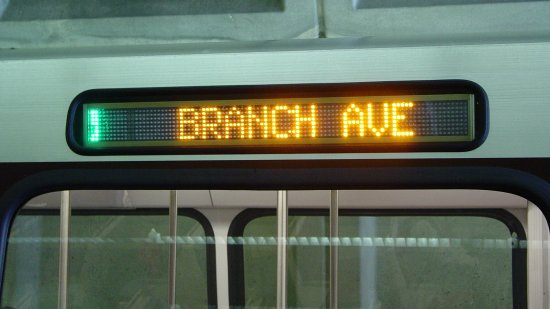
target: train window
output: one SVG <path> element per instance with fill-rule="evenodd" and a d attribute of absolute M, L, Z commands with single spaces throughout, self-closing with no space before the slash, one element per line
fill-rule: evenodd
<path fill-rule="evenodd" d="M 519 303 L 525 296 L 525 270 L 518 241 L 526 237 L 522 227 L 512 215 L 502 210 L 479 211 L 363 210 L 341 210 L 339 218 L 338 256 L 338 302 L 340 308 L 444 308 L 453 303 L 458 308 L 520 308 Z M 287 283 L 287 304 L 289 308 L 320 308 L 329 306 L 329 219 L 327 210 L 311 210 L 291 209 L 288 216 Z M 263 209 L 245 210 L 235 220 L 230 234 L 236 238 L 242 237 L 242 245 L 235 245 L 230 248 L 230 270 L 242 292 L 231 295 L 233 305 L 249 308 L 276 307 L 276 296 L 277 246 L 265 241 L 276 235 L 276 217 L 273 211 Z"/>
<path fill-rule="evenodd" d="M 166 0 L 151 2 L 143 0 L 96 1 L 74 4 L 65 0 L 53 0 L 46 3 L 36 0 L 0 0 L 0 48 L 24 48 L 106 46 L 135 46 L 224 41 L 276 40 L 287 39 L 316 38 L 317 13 L 315 3 L 311 1 L 258 0 Z"/>
<path fill-rule="evenodd" d="M 350 0 L 346 1 L 328 0 L 324 4 L 326 36 L 330 38 L 342 37 L 369 37 L 378 42 L 391 42 L 424 44 L 430 41 L 443 41 L 455 44 L 459 41 L 476 41 L 483 42 L 506 39 L 520 39 L 525 37 L 524 33 L 536 33 L 548 28 L 549 23 L 547 17 L 549 6 L 548 1 L 528 0 Z"/>
<path fill-rule="evenodd" d="M 82 3 L 78 5 L 71 5 L 64 1 L 48 1 L 49 10 L 44 8 L 39 1 L 33 0 L 5 1 L 5 11 L 2 19 L 10 21 L 50 20 L 69 19 L 80 19 L 122 17 L 159 16 L 214 14 L 240 13 L 270 11 L 283 11 L 283 0 L 235 0 L 231 3 L 221 0 L 201 0 L 200 6 L 196 1 L 166 0 L 152 4 L 144 0 L 132 1 L 125 1 L 124 6 L 120 3 L 106 2 L 98 2 Z"/>
<path fill-rule="evenodd" d="M 357 9 L 378 8 L 383 7 L 388 7 L 429 6 L 456 5 L 478 4 L 491 3 L 524 2 L 531 1 L 533 0 L 425 0 L 421 1 L 415 0 L 397 0 L 383 1 L 361 0 L 354 0 L 354 8 Z"/>
<path fill-rule="evenodd" d="M 22 210 L 16 218 L 13 224 L 9 240 L 8 254 L 6 259 L 4 281 L 2 296 L 2 306 L 17 308 L 29 308 L 42 306 L 46 308 L 57 308 L 58 286 L 59 232 L 59 209 L 50 209 L 47 215 L 31 215 Z"/>
<path fill-rule="evenodd" d="M 78 191 L 73 193 L 69 226 L 67 278 L 66 291 L 68 306 L 78 308 L 155 308 L 168 307 L 171 271 L 175 276 L 175 303 L 195 308 L 206 308 L 215 306 L 215 282 L 211 282 L 214 271 L 213 247 L 207 244 L 207 237 L 212 237 L 213 233 L 208 221 L 198 211 L 187 209 L 178 209 L 175 245 L 175 269 L 169 268 L 172 241 L 169 211 L 166 206 L 155 204 L 145 207 L 146 203 L 137 206 L 128 204 L 128 191 Z M 8 251 L 2 305 L 17 308 L 45 307 L 52 308 L 58 306 L 58 297 L 62 285 L 58 283 L 64 266 L 60 262 L 61 251 L 60 232 L 63 228 L 60 220 L 59 193 L 52 193 L 32 200 L 22 208 L 14 220 L 8 242 Z"/>

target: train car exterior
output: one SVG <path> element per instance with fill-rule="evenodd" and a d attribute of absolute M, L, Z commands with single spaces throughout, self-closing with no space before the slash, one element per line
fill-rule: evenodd
<path fill-rule="evenodd" d="M 550 2 L 515 0 L 485 1 L 360 1 L 317 0 L 217 1 L 181 1 L 72 4 L 59 0 L 45 6 L 35 1 L 0 1 L 0 258 L 2 262 L 1 308 L 499 308 L 534 309 L 550 308 L 550 237 L 547 220 L 550 212 Z"/>

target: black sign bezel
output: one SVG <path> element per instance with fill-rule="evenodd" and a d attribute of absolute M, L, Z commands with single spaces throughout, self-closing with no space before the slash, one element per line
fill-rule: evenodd
<path fill-rule="evenodd" d="M 370 83 L 320 84 L 229 86 L 155 88 L 95 89 L 82 92 L 71 103 L 68 114 L 66 130 L 66 136 L 69 147 L 76 153 L 82 155 L 157 155 L 198 154 L 284 154 L 307 153 L 352 153 L 415 152 L 461 152 L 473 150 L 481 145 L 487 137 L 489 123 L 488 118 L 488 102 L 486 93 L 478 84 L 464 80 L 444 80 L 439 81 L 374 82 Z M 430 94 L 470 94 L 474 96 L 474 140 L 465 142 L 425 142 L 365 144 L 360 145 L 330 144 L 317 145 L 313 144 L 283 145 L 232 145 L 203 148 L 168 147 L 162 146 L 151 147 L 91 148 L 85 147 L 83 141 L 83 105 L 87 103 L 110 102 L 116 103 L 172 101 L 191 100 L 219 100 L 330 97 L 365 96 L 432 95 Z"/>

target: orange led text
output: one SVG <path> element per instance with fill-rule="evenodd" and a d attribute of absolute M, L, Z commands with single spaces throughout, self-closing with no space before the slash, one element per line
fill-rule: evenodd
<path fill-rule="evenodd" d="M 231 106 L 187 107 L 177 109 L 178 133 L 178 140 L 189 140 L 234 139 L 283 139 L 307 137 L 314 138 L 317 134 L 317 114 L 316 105 L 302 105 L 279 104 L 273 105 Z"/>
<path fill-rule="evenodd" d="M 383 136 L 404 137 L 409 137 L 414 136 L 414 132 L 409 130 L 402 130 L 400 124 L 407 118 L 402 113 L 404 109 L 410 109 L 415 105 L 411 102 L 397 102 L 393 103 L 369 103 L 360 105 L 355 103 L 350 104 L 343 114 L 342 121 L 342 137 L 363 137 L 367 135 L 379 137 Z"/>

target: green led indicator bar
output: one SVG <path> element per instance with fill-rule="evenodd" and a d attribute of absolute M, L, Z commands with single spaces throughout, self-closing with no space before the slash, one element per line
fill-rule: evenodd
<path fill-rule="evenodd" d="M 88 132 L 87 137 L 87 141 L 90 142 L 99 142 L 101 138 L 100 133 L 100 125 L 99 121 L 100 115 L 99 117 L 101 110 L 99 109 L 91 109 L 89 110 L 88 111 L 88 118 L 87 116 L 88 121 L 87 132 Z"/>

